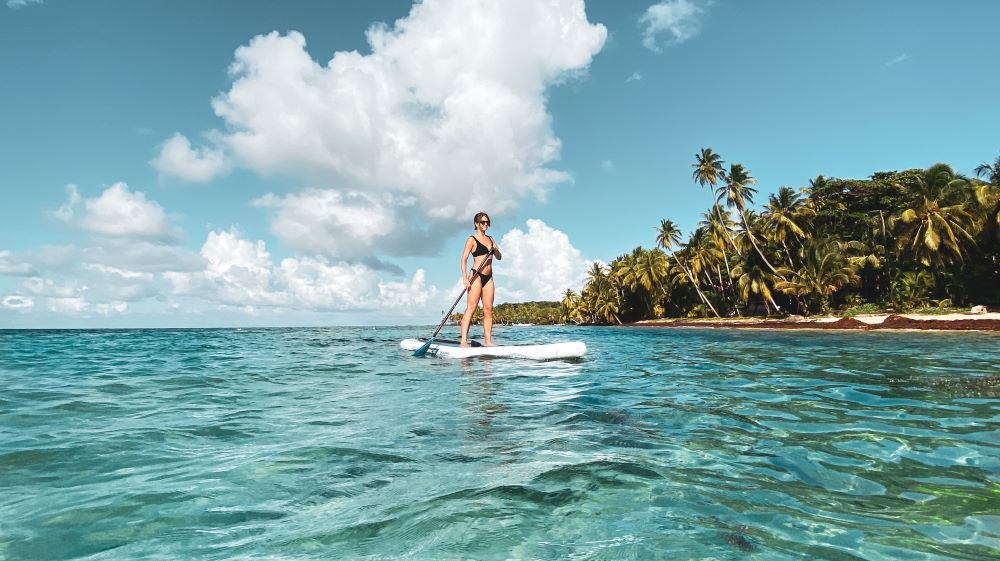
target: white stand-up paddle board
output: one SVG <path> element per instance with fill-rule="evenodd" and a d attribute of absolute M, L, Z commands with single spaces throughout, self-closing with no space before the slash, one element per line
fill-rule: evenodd
<path fill-rule="evenodd" d="M 538 360 L 545 360 L 575 358 L 582 357 L 586 352 L 586 345 L 581 341 L 531 345 L 502 345 L 490 347 L 484 346 L 477 346 L 461 347 L 457 341 L 451 340 L 439 340 L 435 339 L 427 350 L 426 355 L 448 358 L 465 358 L 483 356 L 520 358 Z M 415 351 L 420 348 L 426 343 L 427 339 L 403 339 L 400 344 L 401 348 L 408 351 Z"/>

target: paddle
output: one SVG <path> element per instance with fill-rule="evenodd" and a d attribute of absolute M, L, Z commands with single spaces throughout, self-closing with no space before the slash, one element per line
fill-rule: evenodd
<path fill-rule="evenodd" d="M 441 322 L 430 338 L 419 348 L 413 353 L 413 356 L 418 357 L 424 356 L 435 338 L 441 330 L 454 309 L 465 294 L 469 287 L 465 287 L 459 295 L 449 310 L 444 316 Z M 493 250 L 491 250 L 487 257 L 475 272 L 477 276 L 492 258 L 493 254 Z"/>

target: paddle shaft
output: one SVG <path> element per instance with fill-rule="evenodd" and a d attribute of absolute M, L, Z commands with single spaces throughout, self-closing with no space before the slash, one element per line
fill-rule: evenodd
<path fill-rule="evenodd" d="M 434 339 L 438 334 L 457 305 L 468 289 L 466 286 L 459 295 L 449 310 L 444 316 L 441 322 L 433 334 L 430 339 Z M 487 257 L 475 272 L 477 276 L 492 258 L 493 255 L 492 250 Z"/>

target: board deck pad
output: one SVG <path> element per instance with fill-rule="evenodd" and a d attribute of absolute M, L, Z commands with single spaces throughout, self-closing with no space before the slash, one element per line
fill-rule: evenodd
<path fill-rule="evenodd" d="M 481 356 L 523 358 L 537 360 L 550 360 L 582 357 L 586 352 L 586 345 L 582 341 L 578 341 L 531 345 L 502 345 L 491 347 L 483 346 L 480 342 L 470 341 L 470 347 L 461 347 L 458 341 L 450 340 L 439 340 L 435 339 L 427 350 L 427 355 L 448 358 L 467 358 Z M 425 344 L 427 339 L 404 339 L 400 344 L 401 348 L 408 351 L 415 351 Z"/>

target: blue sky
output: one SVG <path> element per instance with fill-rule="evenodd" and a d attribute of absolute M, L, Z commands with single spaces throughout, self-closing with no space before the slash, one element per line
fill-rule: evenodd
<path fill-rule="evenodd" d="M 636 1 L 432 0 L 413 2 L 9 0 L 0 7 L 0 272 L 0 327 L 69 327 L 390 324 L 434 324 L 458 293 L 459 252 L 476 210 L 488 210 L 505 259 L 497 264 L 498 302 L 556 298 L 567 288 L 579 289 L 586 266 L 652 243 L 660 218 L 671 218 L 689 232 L 711 201 L 692 181 L 690 167 L 699 148 L 711 147 L 728 162 L 743 163 L 759 181 L 758 203 L 782 185 L 803 186 L 814 176 L 866 177 L 875 171 L 923 167 L 943 160 L 965 173 L 998 155 L 1000 53 L 991 28 L 1000 18 L 1000 3 L 987 0 L 952 3 L 911 1 L 850 2 Z"/>

